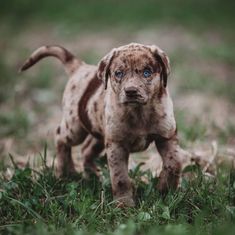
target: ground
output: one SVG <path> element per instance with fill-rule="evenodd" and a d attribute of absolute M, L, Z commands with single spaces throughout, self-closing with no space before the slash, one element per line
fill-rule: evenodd
<path fill-rule="evenodd" d="M 29 0 L 23 0 L 20 5 L 15 0 L 11 6 L 7 3 L 2 3 L 0 11 L 0 29 L 1 33 L 0 46 L 1 53 L 0 62 L 0 158 L 1 162 L 0 199 L 0 231 L 10 234 L 74 234 L 120 234 L 163 234 L 221 234 L 219 230 L 230 232 L 234 229 L 235 203 L 234 167 L 235 151 L 235 81 L 234 10 L 234 2 L 228 1 L 224 4 L 217 0 L 201 1 L 167 1 L 161 2 L 149 1 L 145 2 L 128 0 L 121 4 L 113 1 L 71 1 L 70 5 L 61 0 L 48 2 L 44 0 L 32 5 Z M 53 134 L 61 116 L 61 97 L 67 78 L 60 63 L 53 59 L 47 59 L 23 74 L 16 73 L 19 67 L 35 48 L 47 44 L 61 44 L 87 62 L 96 64 L 110 49 L 131 42 L 156 44 L 166 51 L 171 61 L 171 74 L 169 78 L 169 87 L 173 100 L 181 145 L 188 152 L 205 160 L 207 165 L 206 169 L 187 168 L 191 176 L 183 179 L 181 188 L 176 192 L 169 193 L 164 200 L 154 188 L 156 181 L 151 174 L 159 170 L 157 165 L 152 167 L 157 155 L 151 147 L 148 152 L 137 156 L 133 155 L 131 159 L 139 159 L 131 162 L 130 173 L 136 185 L 137 208 L 124 210 L 117 209 L 111 199 L 108 171 L 100 162 L 104 176 L 102 184 L 94 179 L 88 182 L 79 175 L 77 179 L 56 180 L 52 173 L 54 154 Z M 73 156 L 80 171 L 79 149 L 75 148 Z M 140 169 L 137 163 L 150 158 L 145 167 Z M 207 170 L 213 177 L 207 178 L 202 170 Z"/>

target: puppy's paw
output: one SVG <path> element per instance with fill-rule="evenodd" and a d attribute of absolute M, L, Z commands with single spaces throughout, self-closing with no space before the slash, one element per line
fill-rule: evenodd
<path fill-rule="evenodd" d="M 159 193 L 163 196 L 167 196 L 166 195 L 169 191 L 169 187 L 167 181 L 165 181 L 161 180 L 157 185 L 157 189 Z"/>
<path fill-rule="evenodd" d="M 75 166 L 66 167 L 62 167 L 58 165 L 56 165 L 55 170 L 55 174 L 56 178 L 71 178 L 77 175 L 77 173 L 74 167 Z"/>
<path fill-rule="evenodd" d="M 96 177 L 101 181 L 102 179 L 102 173 L 99 167 L 98 167 L 94 164 L 88 164 L 90 165 L 86 164 L 86 166 L 84 163 L 84 167 L 83 176 L 85 179 L 89 179 L 95 176 Z"/>
<path fill-rule="evenodd" d="M 119 208 L 134 207 L 135 207 L 135 203 L 132 197 L 128 196 L 122 196 L 124 197 L 120 197 L 115 199 L 117 207 Z"/>
<path fill-rule="evenodd" d="M 164 196 L 171 190 L 176 190 L 178 188 L 180 176 L 179 175 L 171 174 L 164 174 L 164 172 L 163 171 L 159 178 L 159 181 L 157 185 L 157 188 L 160 194 L 162 194 Z"/>

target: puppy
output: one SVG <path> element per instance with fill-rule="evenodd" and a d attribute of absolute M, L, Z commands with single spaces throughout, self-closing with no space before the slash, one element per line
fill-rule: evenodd
<path fill-rule="evenodd" d="M 71 156 L 71 146 L 82 144 L 81 150 L 83 157 L 85 170 L 98 171 L 93 160 L 105 149 L 109 166 L 113 196 L 122 206 L 134 206 L 133 191 L 131 182 L 128 175 L 128 158 L 130 153 L 142 151 L 148 148 L 149 144 L 154 142 L 163 160 L 163 167 L 157 187 L 162 194 L 171 188 L 175 189 L 178 184 L 182 166 L 182 156 L 178 142 L 176 124 L 173 111 L 173 104 L 167 86 L 167 82 L 170 69 L 169 60 L 166 54 L 159 47 L 152 45 L 150 46 L 133 43 L 114 49 L 101 59 L 98 66 L 89 65 L 78 59 L 74 55 L 64 48 L 59 46 L 44 46 L 36 50 L 20 69 L 23 71 L 29 68 L 43 58 L 49 56 L 54 56 L 62 62 L 70 78 L 66 86 L 63 97 L 63 114 L 61 122 L 57 129 L 55 138 L 57 154 L 57 175 L 62 176 L 76 172 Z"/>

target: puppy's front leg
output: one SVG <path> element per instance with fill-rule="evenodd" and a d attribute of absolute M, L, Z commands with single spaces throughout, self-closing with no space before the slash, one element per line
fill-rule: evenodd
<path fill-rule="evenodd" d="M 183 159 L 184 156 L 181 153 L 181 148 L 180 148 L 178 143 L 177 134 L 175 134 L 171 139 L 167 139 L 161 138 L 156 140 L 155 143 L 158 150 L 162 158 L 163 162 L 163 167 L 161 172 L 159 178 L 158 186 L 157 187 L 160 192 L 164 194 L 170 189 L 176 189 L 179 183 L 179 181 L 182 169 Z"/>
<path fill-rule="evenodd" d="M 134 206 L 133 194 L 132 185 L 128 175 L 128 162 L 129 152 L 121 143 L 117 143 L 109 142 L 106 145 L 106 149 L 110 174 L 113 195 L 114 199 L 118 201 L 120 207 L 124 206 L 128 206 L 130 207 Z"/>

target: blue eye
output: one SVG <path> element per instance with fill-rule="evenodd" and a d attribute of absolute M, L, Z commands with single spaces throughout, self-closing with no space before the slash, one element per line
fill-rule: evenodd
<path fill-rule="evenodd" d="M 120 79 L 124 76 L 124 73 L 121 71 L 115 71 L 115 76 Z"/>
<path fill-rule="evenodd" d="M 143 72 L 143 76 L 146 78 L 151 76 L 152 74 L 152 73 L 149 69 L 145 69 Z"/>

